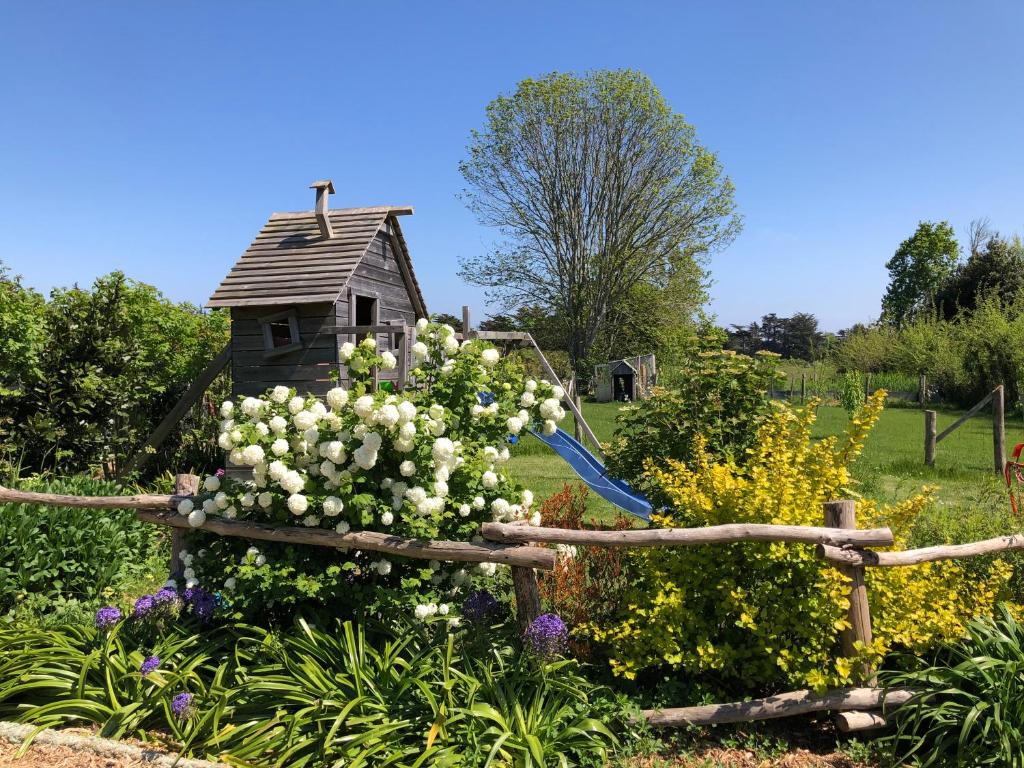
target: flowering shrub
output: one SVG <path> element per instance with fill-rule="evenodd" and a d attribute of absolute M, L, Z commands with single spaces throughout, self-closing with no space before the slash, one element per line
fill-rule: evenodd
<path fill-rule="evenodd" d="M 197 503 L 183 501 L 177 510 L 199 529 L 210 515 L 339 531 L 372 530 L 415 538 L 468 540 L 478 536 L 480 522 L 522 520 L 539 525 L 531 492 L 514 483 L 502 469 L 510 456 L 506 441 L 532 425 L 550 435 L 565 414 L 560 404 L 565 392 L 545 381 L 526 380 L 490 345 L 477 339 L 459 343 L 451 326 L 418 322 L 418 340 L 411 349 L 416 364 L 406 388 L 399 393 L 372 390 L 373 368 L 392 369 L 398 363 L 389 351 L 378 352 L 373 337 L 340 346 L 339 355 L 349 370 L 350 388 L 334 387 L 323 401 L 279 385 L 261 398 L 247 397 L 238 405 L 225 401 L 218 443 L 233 464 L 251 467 L 251 480 L 239 482 L 212 476 L 204 481 L 204 493 Z M 360 602 L 401 597 L 418 619 L 449 614 L 453 600 L 476 579 L 493 576 L 497 566 L 488 562 L 475 567 L 399 560 L 364 552 L 311 552 L 311 548 L 260 544 L 241 553 L 242 542 L 218 539 L 203 542 L 203 557 L 187 556 L 186 587 L 215 584 L 235 591 L 237 604 L 253 597 L 252 608 L 338 599 Z"/>
<path fill-rule="evenodd" d="M 645 473 L 645 461 L 652 460 L 660 466 L 669 459 L 691 463 L 699 453 L 709 452 L 717 459 L 732 458 L 741 463 L 756 438 L 758 427 L 771 412 L 768 390 L 773 379 L 777 376 L 778 356 L 768 352 L 749 357 L 727 350 L 709 348 L 694 355 L 683 364 L 664 373 L 665 387 L 656 387 L 649 398 L 623 408 L 618 415 L 616 431 L 607 451 L 607 466 L 610 473 L 645 491 L 656 505 L 666 502 L 658 487 Z"/>
<path fill-rule="evenodd" d="M 854 682 L 858 661 L 840 656 L 839 633 L 847 626 L 848 584 L 838 571 L 816 558 L 812 547 L 781 543 L 742 543 L 733 545 L 648 550 L 634 555 L 635 585 L 621 601 L 629 613 L 604 625 L 591 624 L 586 631 L 608 646 L 614 672 L 631 678 L 645 668 L 664 665 L 752 686 L 783 682 L 817 689 Z M 670 500 L 672 510 L 654 518 L 657 524 L 690 527 L 742 522 L 821 526 L 824 501 L 851 496 L 848 465 L 855 459 L 883 407 L 885 392 L 880 390 L 852 418 L 845 437 L 810 440 L 815 408 L 795 411 L 781 405 L 758 432 L 757 449 L 749 452 L 743 467 L 733 460 L 717 463 L 701 452 L 691 465 L 669 460 L 664 467 L 649 465 L 649 474 Z M 996 562 L 985 578 L 968 577 L 961 565 L 948 560 L 907 568 L 867 569 L 875 641 L 873 647 L 859 649 L 859 660 L 874 661 L 895 646 L 919 651 L 962 633 L 966 620 L 989 611 L 1007 580 L 1009 566 Z M 928 501 L 928 489 L 922 494 L 894 507 L 880 508 L 865 499 L 858 503 L 859 527 L 890 526 L 899 549 L 904 547 L 913 520 Z"/>

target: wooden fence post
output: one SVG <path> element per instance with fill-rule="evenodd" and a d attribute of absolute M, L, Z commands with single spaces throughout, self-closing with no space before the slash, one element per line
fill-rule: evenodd
<path fill-rule="evenodd" d="M 533 568 L 514 566 L 511 569 L 516 605 L 516 612 L 517 626 L 520 634 L 524 633 L 529 626 L 540 614 L 540 601 L 539 586 L 536 572 Z"/>
<path fill-rule="evenodd" d="M 800 398 L 801 405 L 805 405 L 806 389 L 806 372 L 801 373 Z"/>
<path fill-rule="evenodd" d="M 919 376 L 919 390 L 918 397 L 919 403 L 922 408 L 927 404 L 927 377 L 924 373 Z"/>
<path fill-rule="evenodd" d="M 1004 386 L 999 384 L 994 391 L 993 406 L 993 432 L 994 468 L 996 473 L 1002 473 L 1005 465 L 1005 409 Z"/>
<path fill-rule="evenodd" d="M 462 333 L 464 341 L 472 337 L 470 307 L 467 305 L 463 305 L 462 310 L 462 320 L 463 324 Z"/>
<path fill-rule="evenodd" d="M 850 657 L 856 656 L 855 642 L 870 645 L 873 639 L 866 585 L 865 570 L 864 566 L 836 566 L 851 582 L 848 619 L 851 626 L 842 633 L 843 656 Z M 844 529 L 856 529 L 856 519 L 855 502 L 851 500 L 824 502 L 825 526 Z M 874 671 L 866 663 L 861 669 L 864 680 L 874 681 Z"/>
<path fill-rule="evenodd" d="M 185 531 L 174 527 L 172 531 L 171 550 L 169 568 L 169 578 L 178 578 L 183 569 L 179 556 L 184 547 L 185 537 Z M 198 492 L 200 478 L 192 474 L 176 474 L 175 479 L 174 496 L 195 496 Z"/>
<path fill-rule="evenodd" d="M 935 461 L 937 430 L 937 413 L 933 410 L 925 410 L 925 436 L 924 461 L 927 466 L 934 466 Z"/>
<path fill-rule="evenodd" d="M 572 382 L 572 392 L 571 396 L 575 405 L 577 410 L 582 414 L 582 403 L 578 389 L 578 382 L 574 375 Z M 577 441 L 582 443 L 584 439 L 584 434 L 582 425 L 579 420 L 574 418 L 574 436 Z"/>

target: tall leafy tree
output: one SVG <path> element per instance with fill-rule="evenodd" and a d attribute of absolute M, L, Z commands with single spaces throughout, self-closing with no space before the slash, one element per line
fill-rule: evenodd
<path fill-rule="evenodd" d="M 962 311 L 972 312 L 984 296 L 995 295 L 1004 302 L 1013 301 L 1024 289 L 1024 244 L 1018 236 L 1008 239 L 992 232 L 984 246 L 974 245 L 968 258 L 942 286 L 937 293 L 936 302 L 945 318 L 950 320 Z"/>
<path fill-rule="evenodd" d="M 960 248 L 951 225 L 947 221 L 937 222 L 921 222 L 913 235 L 901 243 L 894 255 L 886 264 L 891 279 L 882 302 L 882 320 L 890 324 L 900 326 L 920 313 L 933 311 L 938 290 L 954 274 L 960 255 Z"/>
<path fill-rule="evenodd" d="M 431 315 L 431 321 L 435 323 L 446 324 L 452 326 L 456 332 L 462 332 L 462 319 L 450 313 L 435 313 Z"/>
<path fill-rule="evenodd" d="M 786 357 L 795 359 L 812 360 L 818 359 L 821 355 L 825 341 L 825 336 L 819 329 L 818 319 L 813 314 L 801 312 L 793 315 L 785 320 L 783 332 L 782 354 Z"/>
<path fill-rule="evenodd" d="M 640 283 L 664 288 L 681 262 L 729 242 L 740 228 L 731 185 L 715 155 L 698 142 L 694 127 L 672 110 L 648 77 L 634 71 L 598 71 L 582 76 L 560 73 L 522 81 L 513 94 L 500 96 L 488 105 L 485 127 L 472 133 L 467 157 L 459 166 L 467 186 L 463 197 L 482 223 L 498 228 L 504 240 L 492 253 L 462 260 L 461 276 L 469 282 L 490 288 L 490 297 L 508 311 L 527 304 L 540 306 L 565 321 L 566 346 L 573 368 L 582 374 L 592 348 L 620 302 Z"/>
<path fill-rule="evenodd" d="M 790 317 L 779 317 L 775 312 L 762 317 L 760 323 L 754 322 L 747 326 L 733 325 L 728 332 L 727 348 L 749 355 L 762 350 L 770 351 L 792 359 L 814 360 L 820 358 L 824 351 L 827 340 L 826 335 L 820 331 L 817 318 L 812 313 L 797 313 Z"/>

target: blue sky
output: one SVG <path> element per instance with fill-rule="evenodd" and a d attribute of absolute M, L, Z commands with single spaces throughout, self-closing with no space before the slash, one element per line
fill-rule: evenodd
<path fill-rule="evenodd" d="M 456 278 L 457 257 L 486 251 L 494 233 L 478 225 L 456 196 L 462 185 L 457 169 L 470 130 L 482 124 L 485 104 L 524 77 L 560 70 L 630 67 L 645 71 L 720 158 L 735 183 L 745 229 L 733 245 L 713 258 L 713 309 L 722 323 L 744 323 L 768 312 L 812 311 L 832 330 L 874 318 L 886 282 L 884 262 L 921 219 L 948 219 L 962 233 L 972 218 L 986 216 L 1004 233 L 1024 230 L 1024 66 L 1018 53 L 1024 34 L 1024 4 L 1016 2 L 534 3 L 95 2 L 24 2 L 0 4 L 0 258 L 39 290 L 90 280 L 115 268 L 156 285 L 173 299 L 203 303 L 271 211 L 311 208 L 311 180 L 334 178 L 334 205 L 412 204 L 417 214 L 402 221 L 431 311 L 456 311 L 465 302 L 484 313 L 483 295 Z"/>

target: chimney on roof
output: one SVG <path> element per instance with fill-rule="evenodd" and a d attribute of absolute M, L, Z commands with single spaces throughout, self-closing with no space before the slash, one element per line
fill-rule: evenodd
<path fill-rule="evenodd" d="M 313 182 L 309 187 L 316 190 L 315 207 L 315 213 L 321 236 L 326 239 L 333 238 L 333 232 L 328 213 L 328 196 L 335 193 L 332 181 L 328 179 Z"/>

